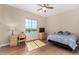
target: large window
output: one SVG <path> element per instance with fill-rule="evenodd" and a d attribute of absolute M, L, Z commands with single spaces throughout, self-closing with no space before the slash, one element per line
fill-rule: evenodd
<path fill-rule="evenodd" d="M 30 19 L 26 19 L 25 22 L 25 32 L 30 32 L 33 31 L 31 32 L 37 31 L 37 21 L 35 20 Z"/>

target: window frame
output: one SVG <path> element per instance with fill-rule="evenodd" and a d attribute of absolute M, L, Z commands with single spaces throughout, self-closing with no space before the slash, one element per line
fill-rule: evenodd
<path fill-rule="evenodd" d="M 25 27 L 25 32 L 36 31 L 38 32 L 38 20 L 33 19 L 29 18 L 26 18 L 25 21 L 24 25 Z M 31 29 L 28 29 L 27 31 L 26 26 L 26 20 L 31 20 Z M 32 21 L 34 21 L 35 20 L 37 22 L 36 27 L 36 29 L 32 29 Z"/>

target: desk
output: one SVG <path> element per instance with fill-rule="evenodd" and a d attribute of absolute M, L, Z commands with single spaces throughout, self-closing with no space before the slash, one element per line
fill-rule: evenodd
<path fill-rule="evenodd" d="M 19 44 L 19 46 L 21 42 L 25 42 L 26 40 L 26 35 L 22 34 L 19 35 L 18 33 L 18 35 L 14 34 L 15 35 L 11 35 L 10 38 L 10 45 L 11 47 L 16 46 Z M 22 39 L 23 38 L 25 39 Z"/>

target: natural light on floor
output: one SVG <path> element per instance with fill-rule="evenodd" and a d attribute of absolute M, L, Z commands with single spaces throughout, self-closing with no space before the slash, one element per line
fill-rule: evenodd
<path fill-rule="evenodd" d="M 34 40 L 36 41 L 26 42 L 26 43 L 28 50 L 28 51 L 32 51 L 33 50 L 41 47 L 47 45 L 45 43 L 39 40 Z"/>

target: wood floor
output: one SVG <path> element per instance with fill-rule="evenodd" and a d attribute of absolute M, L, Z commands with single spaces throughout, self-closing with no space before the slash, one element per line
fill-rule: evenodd
<path fill-rule="evenodd" d="M 27 46 L 25 45 L 23 45 L 15 47 L 10 47 L 8 46 L 0 48 L 0 55 L 79 55 L 79 49 L 78 47 L 76 51 L 71 51 L 61 47 L 55 45 L 50 43 L 46 42 L 46 45 L 44 46 L 31 51 L 28 51 Z"/>

